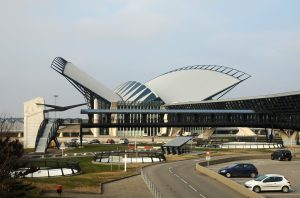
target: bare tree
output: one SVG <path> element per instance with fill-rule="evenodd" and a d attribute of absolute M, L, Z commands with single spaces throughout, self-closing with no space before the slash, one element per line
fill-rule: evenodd
<path fill-rule="evenodd" d="M 25 191 L 28 185 L 26 185 L 19 179 L 29 172 L 31 170 L 25 171 L 20 171 L 20 168 L 25 167 L 25 163 L 20 160 L 24 153 L 23 145 L 19 141 L 18 139 L 14 140 L 11 140 L 9 133 L 15 123 L 11 118 L 8 118 L 2 115 L 0 118 L 0 193 L 1 197 L 19 197 L 25 195 Z"/>

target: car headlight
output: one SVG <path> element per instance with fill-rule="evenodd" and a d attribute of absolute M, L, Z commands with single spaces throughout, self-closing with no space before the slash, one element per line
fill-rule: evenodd
<path fill-rule="evenodd" d="M 224 173 L 226 172 L 226 170 L 222 170 L 219 172 Z"/>

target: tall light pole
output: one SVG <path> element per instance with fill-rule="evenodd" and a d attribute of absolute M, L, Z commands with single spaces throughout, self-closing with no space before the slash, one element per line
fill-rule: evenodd
<path fill-rule="evenodd" d="M 54 97 L 54 105 L 56 105 L 56 98 L 59 96 L 57 94 L 53 95 Z M 55 113 L 55 120 L 56 118 L 56 111 L 54 111 Z"/>

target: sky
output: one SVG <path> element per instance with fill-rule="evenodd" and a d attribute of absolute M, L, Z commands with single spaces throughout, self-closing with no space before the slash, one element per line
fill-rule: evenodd
<path fill-rule="evenodd" d="M 36 97 L 43 97 L 49 105 L 55 103 L 54 95 L 58 95 L 56 105 L 69 105 L 85 102 L 83 96 L 62 76 L 49 67 L 55 57 L 60 56 L 77 66 L 113 90 L 119 85 L 130 80 L 135 80 L 143 83 L 161 74 L 177 68 L 193 65 L 221 65 L 234 68 L 250 74 L 252 77 L 239 85 L 223 98 L 228 98 L 263 95 L 293 91 L 299 91 L 300 80 L 299 76 L 300 70 L 300 1 L 295 0 L 179 0 L 45 0 L 0 0 L 0 88 L 1 92 L 0 107 L 0 113 L 14 117 L 23 117 L 23 103 Z M 62 117 L 80 117 L 80 107 L 66 112 L 58 114 Z"/>

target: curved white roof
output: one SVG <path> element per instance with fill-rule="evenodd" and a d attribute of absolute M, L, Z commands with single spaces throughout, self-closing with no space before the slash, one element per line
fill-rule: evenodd
<path fill-rule="evenodd" d="M 81 70 L 70 62 L 67 61 L 60 57 L 56 57 L 53 61 L 51 65 L 52 68 L 63 75 L 64 76 L 74 85 L 78 86 L 86 92 L 90 91 L 97 95 L 97 96 L 102 98 L 110 102 L 114 102 L 121 101 L 121 98 L 111 90 L 101 83 L 83 71 Z"/>
<path fill-rule="evenodd" d="M 222 66 L 210 65 L 198 65 L 194 66 L 185 67 L 171 71 L 155 78 L 155 79 L 149 81 L 145 84 L 150 90 L 156 94 L 167 104 L 186 102 L 199 101 L 207 99 L 226 91 L 229 90 L 244 80 L 245 80 L 251 76 L 247 74 L 238 70 Z"/>

